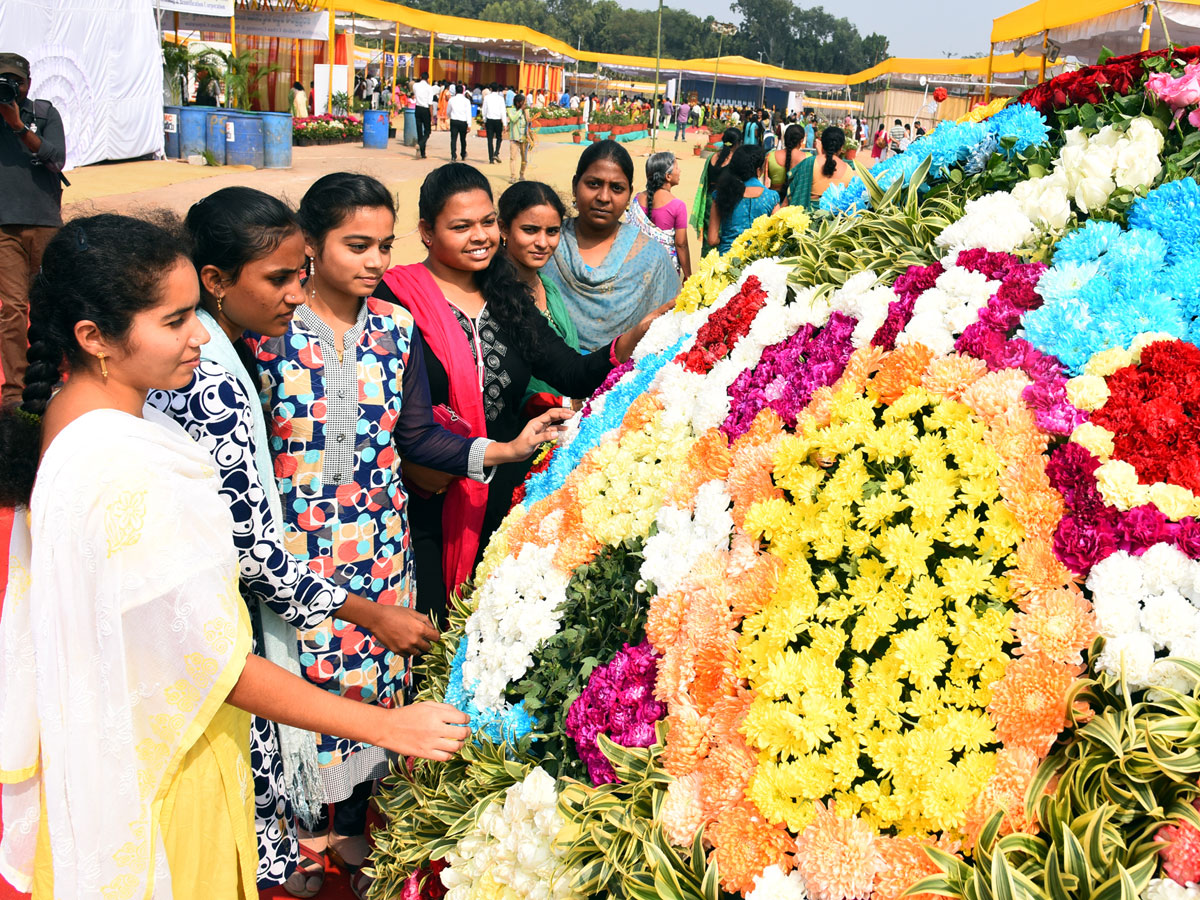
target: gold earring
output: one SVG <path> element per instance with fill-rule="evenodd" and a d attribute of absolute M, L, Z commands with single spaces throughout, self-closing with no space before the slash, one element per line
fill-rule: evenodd
<path fill-rule="evenodd" d="M 99 361 L 102 377 L 107 381 L 108 373 L 105 360 L 107 356 L 102 352 L 97 354 Z"/>
<path fill-rule="evenodd" d="M 218 310 L 218 314 L 223 312 L 223 295 L 217 295 L 215 299 Z"/>

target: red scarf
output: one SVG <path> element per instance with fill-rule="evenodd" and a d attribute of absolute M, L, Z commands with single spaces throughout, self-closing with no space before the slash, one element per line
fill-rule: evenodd
<path fill-rule="evenodd" d="M 486 437 L 486 422 L 476 363 L 466 336 L 443 294 L 424 265 L 419 263 L 390 268 L 383 279 L 404 307 L 412 314 L 425 342 L 444 367 L 449 377 L 450 407 L 471 426 L 471 438 Z M 478 550 L 488 494 L 488 485 L 466 478 L 456 478 L 445 493 L 442 521 L 443 538 L 442 569 L 447 592 L 452 593 L 470 577 Z"/>

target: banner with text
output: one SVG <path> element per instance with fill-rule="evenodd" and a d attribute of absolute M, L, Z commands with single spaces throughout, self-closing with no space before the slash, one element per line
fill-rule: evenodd
<path fill-rule="evenodd" d="M 329 11 L 315 12 L 257 10 L 239 10 L 236 15 L 235 26 L 238 34 L 294 39 L 328 41 Z M 191 31 L 228 32 L 229 18 L 212 14 L 208 15 L 181 15 L 179 22 L 180 33 Z"/>

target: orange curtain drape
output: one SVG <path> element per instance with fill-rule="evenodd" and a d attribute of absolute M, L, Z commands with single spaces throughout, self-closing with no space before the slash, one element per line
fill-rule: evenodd
<path fill-rule="evenodd" d="M 314 64 L 327 62 L 327 41 L 299 40 L 299 72 L 295 71 L 296 66 L 295 39 L 238 34 L 235 53 L 252 53 L 255 57 L 249 66 L 252 79 L 263 67 L 280 66 L 278 71 L 271 72 L 259 81 L 251 98 L 251 109 L 264 111 L 291 112 L 290 90 L 293 81 L 300 81 L 307 89 L 314 76 Z M 204 32 L 201 39 L 215 41 L 228 41 L 228 33 L 210 33 Z"/>

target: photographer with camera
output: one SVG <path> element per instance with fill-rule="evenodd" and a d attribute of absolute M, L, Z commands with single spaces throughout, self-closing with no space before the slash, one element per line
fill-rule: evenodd
<path fill-rule="evenodd" d="M 14 53 L 0 53 L 0 178 L 0 362 L 5 380 L 0 393 L 0 406 L 21 399 L 26 361 L 30 282 L 40 268 L 44 248 L 61 224 L 62 170 L 66 160 L 64 131 L 61 117 L 48 100 L 29 100 L 30 72 L 28 60 Z"/>

